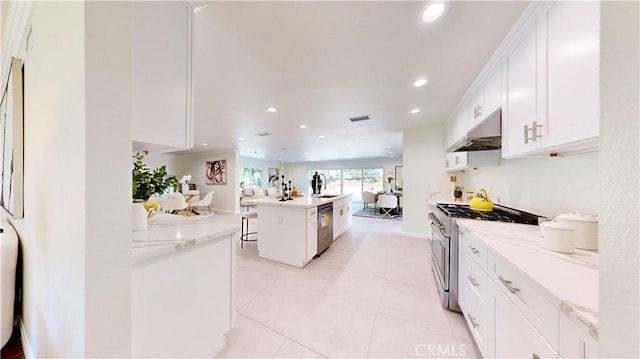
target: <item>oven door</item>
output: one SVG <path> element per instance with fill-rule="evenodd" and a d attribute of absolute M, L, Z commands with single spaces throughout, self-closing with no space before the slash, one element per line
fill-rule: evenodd
<path fill-rule="evenodd" d="M 431 223 L 431 241 L 432 257 L 440 284 L 443 287 L 444 291 L 449 291 L 449 238 L 445 237 L 435 225 Z"/>

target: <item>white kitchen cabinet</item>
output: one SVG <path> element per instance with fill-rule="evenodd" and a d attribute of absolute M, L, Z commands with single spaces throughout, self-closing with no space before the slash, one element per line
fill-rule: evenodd
<path fill-rule="evenodd" d="M 581 328 L 566 315 L 562 314 L 560 317 L 559 327 L 560 325 L 560 334 L 559 353 L 561 357 L 566 359 L 573 358 L 579 359 L 592 358 L 599 358 L 599 348 L 597 338 L 595 338 L 588 332 L 588 328 Z"/>
<path fill-rule="evenodd" d="M 152 152 L 164 152 L 172 150 L 187 149 L 193 147 L 193 132 L 191 122 L 192 113 L 191 66 L 192 10 L 186 2 L 178 1 L 167 2 L 133 2 L 134 19 L 133 24 L 132 60 L 133 64 L 133 132 L 134 150 L 148 150 Z"/>
<path fill-rule="evenodd" d="M 486 249 L 477 243 L 479 240 L 461 230 L 458 235 L 459 242 L 458 259 L 458 303 L 463 313 L 464 317 L 478 347 L 484 357 L 489 357 L 493 356 L 493 349 L 494 333 L 492 320 L 493 316 L 493 306 L 488 304 L 487 295 L 488 276 L 486 270 L 486 260 L 478 256 L 478 253 L 483 253 L 482 256 L 486 256 Z"/>
<path fill-rule="evenodd" d="M 469 122 L 469 128 L 474 127 L 496 111 L 501 108 L 502 95 L 501 72 L 500 63 L 498 62 L 488 71 L 485 77 L 472 95 L 469 110 L 470 121 Z"/>
<path fill-rule="evenodd" d="M 334 202 L 333 213 L 333 239 L 334 241 L 341 235 L 348 230 L 352 222 L 351 213 L 351 205 L 352 199 L 349 197 Z"/>
<path fill-rule="evenodd" d="M 596 148 L 599 131 L 599 2 L 572 2 L 555 1 L 536 3 L 537 8 L 503 53 L 503 157 L 509 157 L 583 151 Z"/>
<path fill-rule="evenodd" d="M 183 357 L 214 357 L 224 348 L 226 335 L 233 326 L 235 311 L 235 250 L 237 237 L 233 234 L 223 235 L 217 238 L 212 234 L 206 233 L 216 239 L 192 239 L 188 245 L 177 250 L 177 244 L 170 243 L 163 254 L 140 260 L 134 259 L 132 275 L 131 316 L 132 357 L 136 358 Z M 148 230 L 136 235 L 143 236 L 160 231 L 174 231 L 170 226 L 162 226 L 158 229 L 150 226 Z M 140 251 L 158 249 L 162 252 L 162 247 L 156 242 L 152 245 L 134 249 L 134 253 Z M 195 231 L 184 224 L 179 233 L 186 235 Z M 162 234 L 156 236 L 150 235 L 151 239 L 166 239 Z M 145 258 L 144 252 L 138 257 Z M 193 224 L 191 226 L 205 226 Z"/>
<path fill-rule="evenodd" d="M 494 150 L 490 151 L 482 151 L 460 152 L 455 152 L 445 153 L 445 171 L 450 172 L 459 171 L 471 169 L 479 167 L 487 167 L 498 166 L 500 163 L 500 150 Z"/>
<path fill-rule="evenodd" d="M 596 147 L 599 128 L 599 2 L 580 1 L 576 2 L 555 1 L 543 3 L 538 15 L 538 28 L 539 104 L 538 108 L 545 121 L 538 121 L 543 126 L 535 133 L 540 135 L 540 148 L 549 151 L 567 145 L 583 142 L 574 148 L 585 148 Z"/>
<path fill-rule="evenodd" d="M 495 323 L 495 358 L 557 358 L 558 354 L 529 321 L 525 318 L 505 295 L 499 289 L 495 288 L 495 284 L 491 282 L 494 301 Z"/>
<path fill-rule="evenodd" d="M 524 25 L 505 50 L 502 60 L 503 75 L 502 140 L 502 157 L 512 157 L 532 151 L 538 143 L 524 138 L 525 126 L 534 126 L 539 121 L 537 110 L 537 68 L 536 63 L 537 57 L 536 19 L 534 15 Z"/>
<path fill-rule="evenodd" d="M 315 207 L 307 210 L 306 238 L 306 259 L 313 258 L 317 253 L 317 242 L 318 220 L 318 214 L 317 207 Z"/>

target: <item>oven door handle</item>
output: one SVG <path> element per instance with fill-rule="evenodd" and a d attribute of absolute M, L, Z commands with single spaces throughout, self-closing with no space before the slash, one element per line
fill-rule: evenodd
<path fill-rule="evenodd" d="M 435 226 L 434 223 L 431 223 L 431 225 L 432 233 L 435 235 L 432 235 L 432 240 L 437 240 L 443 244 L 444 247 L 444 236 L 438 227 Z"/>

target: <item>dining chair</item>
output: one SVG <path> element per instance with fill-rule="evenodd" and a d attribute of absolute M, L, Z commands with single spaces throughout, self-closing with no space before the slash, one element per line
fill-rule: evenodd
<path fill-rule="evenodd" d="M 366 190 L 362 192 L 363 210 L 369 209 L 368 208 L 368 204 L 373 204 L 375 208 L 377 206 L 376 202 L 377 198 L 377 194 L 372 192 Z"/>
<path fill-rule="evenodd" d="M 378 195 L 378 207 L 383 211 L 383 217 L 391 217 L 393 213 L 391 212 L 395 209 L 397 209 L 397 204 L 398 200 L 397 200 L 396 196 L 387 194 Z"/>
<path fill-rule="evenodd" d="M 207 209 L 209 213 L 213 213 L 212 208 L 212 202 L 214 195 L 215 191 L 209 191 L 202 200 L 188 202 L 188 206 L 192 212 L 194 209 L 200 210 L 200 208 L 207 208 Z"/>
<path fill-rule="evenodd" d="M 180 193 L 168 193 L 161 196 L 161 205 L 164 210 L 170 213 L 177 212 L 178 214 L 187 212 L 187 216 L 190 212 L 184 210 L 189 206 L 185 200 L 184 196 Z"/>

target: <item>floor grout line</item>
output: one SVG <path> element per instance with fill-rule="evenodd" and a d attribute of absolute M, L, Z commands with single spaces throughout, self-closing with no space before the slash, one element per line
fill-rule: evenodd
<path fill-rule="evenodd" d="M 370 357 L 370 353 L 371 345 L 373 340 L 373 336 L 375 332 L 375 328 L 377 320 L 378 313 L 377 311 L 375 312 L 374 321 L 372 326 L 371 333 L 369 343 L 367 350 L 367 354 L 366 357 L 368 358 Z"/>

